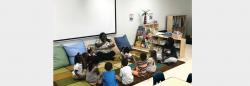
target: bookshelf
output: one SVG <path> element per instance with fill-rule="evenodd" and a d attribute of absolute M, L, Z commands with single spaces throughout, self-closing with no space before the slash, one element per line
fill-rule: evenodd
<path fill-rule="evenodd" d="M 152 43 L 152 45 L 153 49 L 157 51 L 157 53 L 161 54 L 162 50 L 162 47 L 165 47 L 162 45 L 164 45 L 166 41 L 169 37 L 168 36 L 160 35 L 154 35 L 152 39 L 154 40 Z M 185 38 L 180 38 L 182 37 L 178 38 L 175 38 L 171 36 L 169 36 L 173 38 L 175 42 L 174 45 L 177 51 L 177 54 L 178 58 L 181 58 L 185 57 L 186 40 Z"/>
<path fill-rule="evenodd" d="M 152 49 L 152 43 L 150 42 L 153 35 L 155 34 L 159 27 L 158 23 L 149 23 L 147 24 L 142 25 L 144 26 L 139 26 L 137 30 L 135 39 L 134 44 L 132 48 L 131 54 L 136 57 L 139 57 L 140 53 L 144 52 L 145 53 L 149 53 L 149 50 Z"/>
<path fill-rule="evenodd" d="M 183 34 L 183 38 L 184 37 L 186 33 L 185 34 L 186 26 L 186 15 L 177 15 L 175 16 L 167 16 L 166 19 L 166 30 L 169 32 L 173 32 L 178 31 L 182 33 Z"/>
<path fill-rule="evenodd" d="M 136 37 L 134 43 L 134 47 L 135 49 L 139 49 L 148 50 L 152 48 L 152 43 L 149 41 L 153 41 L 151 39 L 154 34 L 155 34 L 158 29 L 158 25 L 159 27 L 158 23 L 153 23 L 149 24 L 144 24 L 144 26 L 139 26 L 136 33 Z"/>
<path fill-rule="evenodd" d="M 169 36 L 163 35 L 167 32 L 158 32 L 158 26 L 160 26 L 156 23 L 152 23 L 154 24 L 146 24 L 143 26 L 139 26 L 137 30 L 136 36 L 133 48 L 133 50 L 135 50 L 148 53 L 150 49 L 152 49 L 156 50 L 158 54 L 161 54 L 163 45 L 166 43 L 166 39 L 170 37 L 172 37 L 175 41 L 175 47 L 177 48 L 177 52 L 178 58 L 181 58 L 185 56 L 185 49 L 186 39 L 181 37 L 182 36 L 177 35 L 173 33 L 171 33 L 171 36 Z"/>

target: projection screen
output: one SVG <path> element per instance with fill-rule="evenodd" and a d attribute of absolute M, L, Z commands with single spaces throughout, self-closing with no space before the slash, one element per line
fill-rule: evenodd
<path fill-rule="evenodd" d="M 93 36 L 97 35 L 102 32 L 108 33 L 116 33 L 116 15 L 115 0 L 55 0 L 55 17 L 55 21 L 54 38 L 53 36 L 54 41 L 71 39 L 78 38 Z"/>

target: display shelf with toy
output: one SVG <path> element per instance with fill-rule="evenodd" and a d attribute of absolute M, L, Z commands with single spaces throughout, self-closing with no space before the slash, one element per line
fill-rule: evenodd
<path fill-rule="evenodd" d="M 156 23 L 150 23 L 148 24 L 144 24 L 143 26 L 139 26 L 137 30 L 134 44 L 134 48 L 143 50 L 148 51 L 150 49 L 152 49 L 152 41 L 154 41 L 152 38 L 152 37 L 155 33 L 156 31 L 157 33 L 158 28 L 158 24 Z"/>

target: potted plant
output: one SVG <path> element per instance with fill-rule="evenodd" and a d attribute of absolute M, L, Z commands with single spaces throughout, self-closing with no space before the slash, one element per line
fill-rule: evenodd
<path fill-rule="evenodd" d="M 142 23 L 146 24 L 147 22 L 147 15 L 150 10 L 143 10 L 142 16 L 144 16 L 144 22 Z"/>

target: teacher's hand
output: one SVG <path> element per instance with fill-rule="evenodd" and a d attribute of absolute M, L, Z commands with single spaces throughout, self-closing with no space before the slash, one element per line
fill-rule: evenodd
<path fill-rule="evenodd" d="M 116 44 L 113 44 L 109 45 L 109 48 L 113 48 L 115 45 Z"/>

